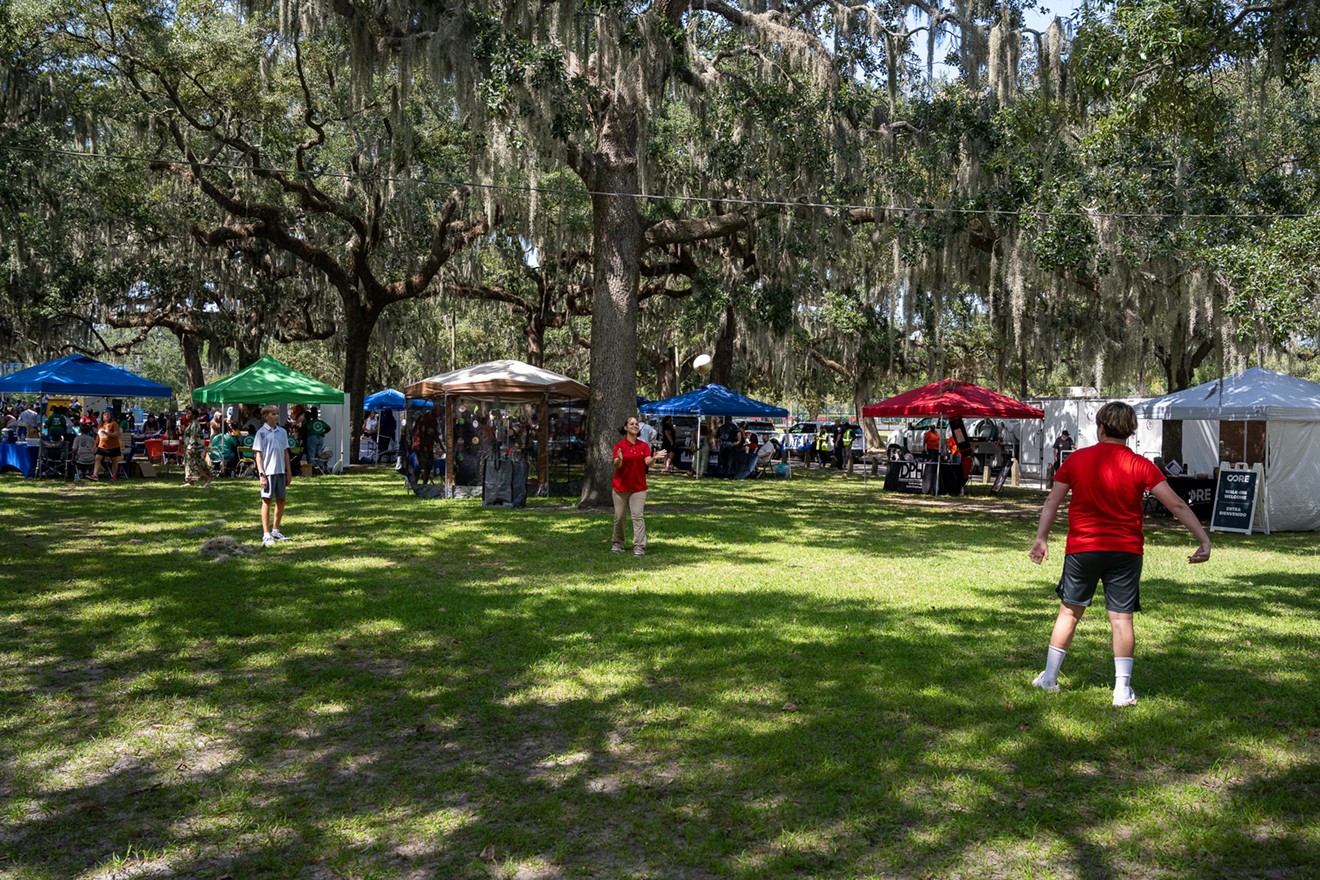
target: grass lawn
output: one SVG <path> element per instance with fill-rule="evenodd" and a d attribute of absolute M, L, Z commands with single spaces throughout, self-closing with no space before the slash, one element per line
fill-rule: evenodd
<path fill-rule="evenodd" d="M 650 878 L 1314 878 L 1320 875 L 1320 547 L 1317 535 L 1218 536 L 1208 565 L 1185 564 L 1194 542 L 1170 520 L 1149 528 L 1132 709 L 1111 708 L 1112 663 L 1103 611 L 1084 621 L 1054 696 L 1028 687 L 1043 659 L 1063 550 L 1061 521 L 1043 568 L 1026 561 L 1041 494 L 932 500 L 884 493 L 878 483 L 817 473 L 781 483 L 653 478 L 647 521 L 652 547 L 644 559 L 609 553 L 610 516 L 534 499 L 526 510 L 483 509 L 474 501 L 418 501 L 390 471 L 295 481 L 284 528 L 293 541 L 261 550 L 254 481 L 219 481 L 209 490 L 180 488 L 178 477 L 87 486 L 0 477 L 5 526 L 0 545 L 0 878 Z M 218 562 L 198 553 L 207 539 L 237 537 L 256 552 Z"/>

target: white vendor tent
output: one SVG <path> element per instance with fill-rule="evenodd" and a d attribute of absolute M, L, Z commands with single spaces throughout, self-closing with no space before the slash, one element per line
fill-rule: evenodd
<path fill-rule="evenodd" d="M 1252 369 L 1135 405 L 1138 417 L 1184 421 L 1184 453 L 1189 469 L 1207 471 L 1218 465 L 1218 423 L 1228 421 L 1260 421 L 1265 423 L 1266 447 L 1264 504 L 1271 530 L 1304 531 L 1320 529 L 1320 384 L 1260 368 Z"/>

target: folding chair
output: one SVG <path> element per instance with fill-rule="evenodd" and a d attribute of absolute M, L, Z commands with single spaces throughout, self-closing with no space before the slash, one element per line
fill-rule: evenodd
<path fill-rule="evenodd" d="M 255 455 L 252 447 L 254 438 L 250 435 L 239 438 L 239 459 L 235 468 L 235 477 L 256 477 Z"/>
<path fill-rule="evenodd" d="M 323 448 L 317 456 L 308 459 L 312 467 L 315 474 L 326 475 L 329 471 L 329 464 L 331 456 L 331 450 Z"/>
<path fill-rule="evenodd" d="M 177 439 L 163 439 L 161 449 L 161 460 L 162 470 L 171 465 L 176 465 L 182 468 L 183 460 L 183 451 L 182 442 Z"/>
<path fill-rule="evenodd" d="M 208 444 L 207 449 L 207 461 L 214 476 L 223 476 L 227 475 L 227 464 L 221 450 L 212 445 Z"/>
<path fill-rule="evenodd" d="M 68 443 L 62 440 L 54 441 L 42 440 L 39 451 L 36 476 L 40 478 L 49 477 L 57 477 L 63 479 L 67 479 L 69 475 L 69 448 Z"/>
<path fill-rule="evenodd" d="M 303 456 L 304 451 L 304 447 L 293 442 L 291 436 L 289 450 L 290 459 L 293 469 L 292 477 L 301 476 L 301 465 L 306 462 Z"/>

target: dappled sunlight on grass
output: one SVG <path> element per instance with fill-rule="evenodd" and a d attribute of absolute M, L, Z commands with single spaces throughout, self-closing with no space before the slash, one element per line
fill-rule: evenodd
<path fill-rule="evenodd" d="M 134 846 L 171 876 L 544 877 L 1062 877 L 1300 876 L 1320 859 L 1316 766 L 1320 766 L 1319 590 L 1314 536 L 1225 537 L 1208 566 L 1188 567 L 1185 532 L 1152 528 L 1138 629 L 1137 706 L 1110 707 L 1109 634 L 1102 607 L 1087 614 L 1068 657 L 1060 695 L 1031 690 L 1053 615 L 1063 537 L 1043 567 L 1026 562 L 1038 499 L 911 499 L 838 477 L 750 483 L 656 479 L 648 505 L 649 555 L 609 553 L 610 516 L 533 498 L 526 510 L 484 509 L 474 502 L 421 501 L 401 493 L 391 472 L 294 481 L 285 531 L 295 540 L 261 551 L 254 483 L 228 480 L 201 494 L 152 480 L 66 492 L 39 482 L 0 479 L 1 500 L 28 513 L 0 553 L 0 859 L 18 880 L 90 877 Z M 214 563 L 197 550 L 214 536 L 230 535 L 255 552 Z"/>

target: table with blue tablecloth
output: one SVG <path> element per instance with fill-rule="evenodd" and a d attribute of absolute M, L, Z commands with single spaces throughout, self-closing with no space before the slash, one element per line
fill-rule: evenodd
<path fill-rule="evenodd" d="M 27 477 L 35 476 L 40 446 L 35 445 L 28 445 L 24 443 L 0 443 L 0 471 L 10 468 L 17 470 Z"/>

